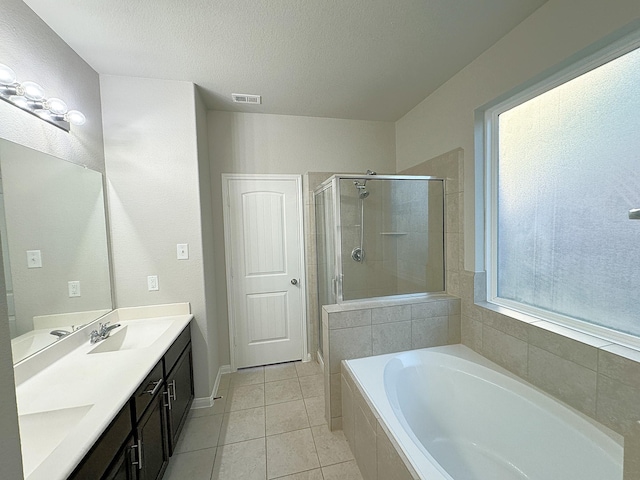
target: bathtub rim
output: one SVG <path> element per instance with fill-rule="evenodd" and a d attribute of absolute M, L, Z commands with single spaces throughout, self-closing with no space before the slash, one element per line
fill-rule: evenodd
<path fill-rule="evenodd" d="M 343 371 L 347 371 L 356 389 L 360 389 L 365 402 L 376 419 L 381 425 L 400 456 L 411 469 L 419 476 L 415 478 L 427 478 L 435 480 L 455 480 L 439 464 L 430 454 L 425 458 L 423 450 L 415 442 L 410 433 L 405 430 L 401 422 L 396 416 L 391 405 L 384 388 L 384 376 L 385 368 L 390 359 L 415 351 L 429 351 L 460 358 L 480 365 L 532 389 L 539 394 L 569 410 L 569 412 L 584 420 L 603 434 L 624 452 L 624 440 L 623 436 L 576 409 L 553 396 L 462 344 L 442 346 L 411 350 L 342 361 Z M 372 392 L 368 385 L 376 381 L 379 392 Z M 370 399 L 376 395 L 380 397 L 380 402 L 374 402 Z M 361 366 L 364 363 L 369 364 L 363 375 Z"/>

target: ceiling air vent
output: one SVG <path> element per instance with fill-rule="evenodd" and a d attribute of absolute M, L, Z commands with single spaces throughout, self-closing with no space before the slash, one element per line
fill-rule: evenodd
<path fill-rule="evenodd" d="M 253 104 L 257 105 L 261 103 L 261 95 L 256 95 L 240 94 L 232 93 L 232 98 L 234 103 Z"/>

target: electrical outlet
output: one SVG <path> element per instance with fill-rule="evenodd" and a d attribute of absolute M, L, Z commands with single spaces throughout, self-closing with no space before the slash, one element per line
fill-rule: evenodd
<path fill-rule="evenodd" d="M 158 291 L 159 289 L 158 277 L 157 275 L 147 276 L 148 284 L 148 290 L 151 291 Z"/>
<path fill-rule="evenodd" d="M 188 244 L 177 244 L 177 259 L 180 260 L 187 260 L 189 257 L 189 251 Z"/>
<path fill-rule="evenodd" d="M 32 251 L 27 251 L 27 267 L 30 268 L 42 268 L 42 264 L 41 251 L 39 250 L 30 250 Z"/>
<path fill-rule="evenodd" d="M 80 283 L 79 281 L 69 281 L 68 284 L 68 296 L 71 297 L 79 297 L 81 296 Z"/>

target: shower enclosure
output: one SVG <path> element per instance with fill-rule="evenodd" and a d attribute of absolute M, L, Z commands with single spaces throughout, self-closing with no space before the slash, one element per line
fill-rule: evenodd
<path fill-rule="evenodd" d="M 338 174 L 329 178 L 314 191 L 316 222 L 316 238 L 318 273 L 318 307 L 321 320 L 321 306 L 366 298 L 444 291 L 444 179 L 423 176 L 375 175 L 346 175 Z M 322 335 L 318 335 L 322 353 Z"/>

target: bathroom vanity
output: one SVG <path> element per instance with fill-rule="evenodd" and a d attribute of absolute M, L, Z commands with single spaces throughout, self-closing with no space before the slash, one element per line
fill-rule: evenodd
<path fill-rule="evenodd" d="M 193 399 L 193 373 L 190 328 L 191 316 L 188 303 L 161 306 L 118 309 L 78 332 L 15 366 L 16 387 L 25 479 L 155 480 L 161 478 L 172 454 Z M 93 344 L 89 342 L 90 332 L 98 326 L 98 322 L 119 325 L 110 332 L 110 336 Z"/>

